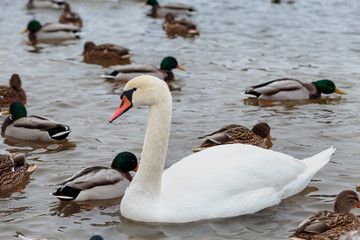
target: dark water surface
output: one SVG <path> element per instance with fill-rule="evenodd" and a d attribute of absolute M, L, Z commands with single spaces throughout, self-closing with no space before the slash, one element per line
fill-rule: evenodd
<path fill-rule="evenodd" d="M 44 115 L 69 125 L 72 130 L 67 143 L 46 145 L 28 144 L 5 140 L 0 146 L 2 152 L 29 152 L 29 163 L 35 163 L 39 168 L 22 183 L 24 190 L 6 194 L 0 198 L 1 239 L 11 239 L 16 230 L 31 236 L 40 236 L 52 239 L 89 239 L 92 234 L 101 234 L 106 240 L 125 239 L 283 239 L 309 214 L 320 209 L 331 209 L 335 195 L 345 189 L 354 189 L 359 183 L 360 97 L 357 93 L 360 87 L 359 64 L 360 42 L 360 2 L 356 0 L 319 0 L 297 1 L 293 4 L 271 4 L 269 0 L 241 1 L 236 0 L 218 1 L 180 1 L 196 7 L 200 13 L 190 18 L 198 25 L 200 36 L 190 39 L 179 38 L 169 39 L 161 27 L 162 20 L 146 17 L 147 8 L 141 8 L 142 1 L 90 1 L 70 0 L 73 10 L 81 14 L 84 22 L 83 39 L 56 44 L 40 44 L 32 46 L 25 35 L 19 34 L 34 17 L 44 23 L 58 20 L 60 10 L 27 10 L 25 0 L 1 0 L 0 5 L 0 55 L 1 59 L 0 84 L 6 84 L 12 73 L 19 73 L 28 96 L 28 113 Z M 120 217 L 119 199 L 81 203 L 62 203 L 48 194 L 56 188 L 55 184 L 84 167 L 96 165 L 109 165 L 113 157 L 120 151 L 131 151 L 140 156 L 146 125 L 147 109 L 139 108 L 110 124 L 107 120 L 119 104 L 119 94 L 123 87 L 102 79 L 100 75 L 115 68 L 83 63 L 81 55 L 84 43 L 90 40 L 97 44 L 109 42 L 125 46 L 131 50 L 133 63 L 154 63 L 157 67 L 164 56 L 173 55 L 187 71 L 174 70 L 176 81 L 170 83 L 174 100 L 172 124 L 166 168 L 190 153 L 192 148 L 200 143 L 197 137 L 231 123 L 241 124 L 250 127 L 260 121 L 265 121 L 272 127 L 273 149 L 300 158 L 311 156 L 331 146 L 338 148 L 329 164 L 322 169 L 304 191 L 258 213 L 226 219 L 210 220 L 178 225 L 139 224 Z M 315 102 L 275 103 L 269 106 L 257 101 L 244 101 L 241 94 L 247 86 L 282 77 L 292 77 L 308 82 L 324 78 L 331 79 L 348 94 L 343 96 L 331 95 Z M 219 178 L 227 172 L 219 172 Z"/>

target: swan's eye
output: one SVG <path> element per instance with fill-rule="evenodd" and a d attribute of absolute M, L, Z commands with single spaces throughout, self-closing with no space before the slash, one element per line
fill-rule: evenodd
<path fill-rule="evenodd" d="M 132 90 L 133 92 L 137 90 L 137 88 L 135 86 Z"/>

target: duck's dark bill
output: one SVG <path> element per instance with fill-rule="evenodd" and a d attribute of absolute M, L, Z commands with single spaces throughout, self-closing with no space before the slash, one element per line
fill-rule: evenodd
<path fill-rule="evenodd" d="M 117 109 L 110 118 L 109 121 L 110 123 L 127 111 L 129 109 L 132 107 L 132 104 L 126 96 L 123 96 L 122 100 L 118 108 Z"/>

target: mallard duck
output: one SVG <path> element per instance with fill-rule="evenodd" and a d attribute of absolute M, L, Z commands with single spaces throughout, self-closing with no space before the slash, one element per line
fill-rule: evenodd
<path fill-rule="evenodd" d="M 23 88 L 22 87 L 22 83 L 20 78 L 18 74 L 13 74 L 10 79 L 9 82 L 9 86 L 0 86 L 0 106 L 8 106 L 13 102 L 17 101 L 26 104 L 26 94 Z"/>
<path fill-rule="evenodd" d="M 169 13 L 167 14 L 166 14 L 163 26 L 163 28 L 167 33 L 170 36 L 175 36 L 177 35 L 185 37 L 199 34 L 199 32 L 196 28 L 196 25 L 186 19 L 176 20 L 174 15 L 170 13 Z"/>
<path fill-rule="evenodd" d="M 56 23 L 46 23 L 46 24 L 42 26 L 39 21 L 35 20 L 33 20 L 29 22 L 27 28 L 21 33 L 25 33 L 29 31 L 28 37 L 31 42 L 44 41 L 56 41 L 74 39 L 80 38 L 80 28 L 76 26 L 70 24 Z"/>
<path fill-rule="evenodd" d="M 136 156 L 129 152 L 121 152 L 113 160 L 111 167 L 112 168 L 100 166 L 89 167 L 81 170 L 76 173 L 71 177 L 63 181 L 59 185 L 65 185 L 61 188 L 59 188 L 52 194 L 60 200 L 71 201 L 81 201 L 101 199 L 108 199 L 120 197 L 123 195 L 132 178 L 129 171 L 136 171 L 138 164 Z"/>
<path fill-rule="evenodd" d="M 170 80 L 174 80 L 174 75 L 171 70 L 175 68 L 181 69 L 182 70 L 186 70 L 180 66 L 175 57 L 169 56 L 163 59 L 160 65 L 160 69 L 151 64 L 133 64 L 121 67 L 108 74 L 102 76 L 108 79 L 112 79 L 124 81 L 128 81 L 133 78 L 137 76 L 143 75 L 145 74 L 155 76 L 165 81 Z"/>
<path fill-rule="evenodd" d="M 110 44 L 105 44 L 97 45 L 97 46 L 92 42 L 86 42 L 84 46 L 83 57 L 84 55 L 84 62 L 91 63 L 95 63 L 103 65 L 111 65 L 118 64 L 129 63 L 129 59 L 131 55 L 130 53 L 129 55 L 129 49 L 126 48 L 118 45 Z"/>
<path fill-rule="evenodd" d="M 301 223 L 299 225 L 293 235 L 289 236 L 289 238 L 295 238 L 295 237 L 303 239 L 313 239 L 311 240 L 322 239 L 337 240 L 342 235 L 346 233 L 360 228 L 360 222 L 358 218 L 350 212 L 355 208 L 359 208 L 360 206 L 359 198 L 357 193 L 351 190 L 346 190 L 339 193 L 335 200 L 334 205 L 333 211 L 323 210 L 318 212 L 311 215 Z"/>
<path fill-rule="evenodd" d="M 270 131 L 270 126 L 266 123 L 262 122 L 255 125 L 251 130 L 241 125 L 233 124 L 227 125 L 216 131 L 206 135 L 199 137 L 199 139 L 206 138 L 206 140 L 199 146 L 194 148 L 193 151 L 196 152 L 206 149 L 206 148 L 224 144 L 230 144 L 237 143 L 250 144 L 258 146 L 263 148 L 267 148 L 264 141 L 265 138 L 271 140 Z"/>
<path fill-rule="evenodd" d="M 27 116 L 27 112 L 25 106 L 19 102 L 15 102 L 10 105 L 9 111 L 2 112 L 2 114 L 12 114 L 6 118 L 2 125 L 2 131 L 1 133 L 3 137 L 8 137 L 25 140 L 50 142 L 65 139 L 69 135 L 70 131 L 69 126 L 61 124 L 53 120 L 46 117 L 33 115 L 31 116 Z"/>
<path fill-rule="evenodd" d="M 252 98 L 266 99 L 271 100 L 299 100 L 316 99 L 320 97 L 321 93 L 328 94 L 334 93 L 342 94 L 346 94 L 346 93 L 336 88 L 334 83 L 330 80 L 325 79 L 310 83 L 304 83 L 298 80 L 289 78 L 283 78 L 274 80 L 261 84 L 249 87 L 245 92 L 246 95 Z"/>
<path fill-rule="evenodd" d="M 333 147 L 306 159 L 299 160 L 285 154 L 247 144 L 230 144 L 215 146 L 190 155 L 178 161 L 164 171 L 164 166 L 167 153 L 172 111 L 172 97 L 167 83 L 159 78 L 147 75 L 143 75 L 135 78 L 128 82 L 120 96 L 121 102 L 118 108 L 110 118 L 109 123 L 113 121 L 133 107 L 148 106 L 148 122 L 139 169 L 123 197 L 120 206 L 121 215 L 134 221 L 147 222 L 176 223 L 192 222 L 203 219 L 224 218 L 253 213 L 277 204 L 283 199 L 298 193 L 306 187 L 312 178 L 321 168 L 327 164 L 335 150 Z"/>
<path fill-rule="evenodd" d="M 29 0 L 27 4 L 27 7 L 30 8 L 49 8 L 60 9 L 64 7 L 65 1 L 63 0 Z"/>
<path fill-rule="evenodd" d="M 152 6 L 151 16 L 157 18 L 164 18 L 167 13 L 171 13 L 175 16 L 184 14 L 188 14 L 193 15 L 191 14 L 196 14 L 197 12 L 194 7 L 185 5 L 184 4 L 174 3 L 169 4 L 161 6 L 159 4 L 157 0 L 147 0 L 143 6 L 150 5 Z"/>
<path fill-rule="evenodd" d="M 23 178 L 29 173 L 33 172 L 36 168 L 36 165 L 34 164 L 29 165 L 26 161 L 26 157 L 24 153 L 12 153 L 8 154 L 0 154 L 0 190 L 7 190 L 12 188 L 22 182 Z"/>
<path fill-rule="evenodd" d="M 82 26 L 82 20 L 79 14 L 71 11 L 71 8 L 69 3 L 65 3 L 65 8 L 64 6 L 63 12 L 60 17 L 59 20 L 60 23 L 69 24 L 71 24 L 77 26 L 81 28 Z"/>

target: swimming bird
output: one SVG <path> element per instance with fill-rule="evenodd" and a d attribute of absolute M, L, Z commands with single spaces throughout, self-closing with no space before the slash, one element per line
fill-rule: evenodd
<path fill-rule="evenodd" d="M 175 16 L 184 14 L 191 15 L 197 14 L 197 12 L 195 8 L 194 7 L 178 3 L 172 3 L 165 5 L 160 6 L 157 0 L 147 0 L 144 5 L 144 6 L 148 5 L 152 6 L 151 15 L 152 17 L 157 18 L 164 18 L 167 13 L 171 13 Z"/>
<path fill-rule="evenodd" d="M 167 14 L 166 14 L 163 26 L 163 28 L 170 37 L 178 35 L 183 37 L 190 36 L 198 35 L 199 33 L 195 24 L 189 21 L 184 18 L 180 20 L 175 20 L 175 16 L 173 14 L 169 13 Z"/>
<path fill-rule="evenodd" d="M 17 101 L 26 104 L 26 94 L 23 88 L 22 87 L 22 83 L 20 78 L 18 74 L 12 74 L 12 75 L 9 81 L 9 86 L 0 86 L 0 105 L 1 107 L 8 106 L 13 102 Z"/>
<path fill-rule="evenodd" d="M 289 236 L 289 238 L 298 239 L 309 239 L 313 240 L 322 239 L 337 240 L 342 235 L 346 233 L 360 228 L 360 221 L 351 211 L 355 208 L 359 208 L 360 206 L 359 198 L 357 193 L 351 190 L 346 190 L 339 193 L 336 198 L 334 203 L 334 207 L 333 211 L 323 210 L 316 213 L 312 214 L 299 225 L 293 235 Z"/>
<path fill-rule="evenodd" d="M 108 199 L 120 197 L 123 195 L 132 178 L 129 172 L 132 171 L 136 171 L 138 164 L 136 156 L 130 152 L 121 152 L 112 160 L 111 168 L 100 166 L 89 167 L 81 170 L 76 173 L 71 177 L 58 184 L 59 185 L 65 185 L 62 187 L 57 189 L 57 191 L 52 194 L 60 200 L 69 201 L 81 201 L 101 199 Z"/>
<path fill-rule="evenodd" d="M 71 24 L 81 28 L 82 26 L 82 19 L 78 13 L 74 12 L 71 11 L 71 8 L 69 3 L 65 3 L 64 6 L 63 12 L 60 17 L 59 20 L 60 23 L 67 24 Z"/>
<path fill-rule="evenodd" d="M 336 88 L 335 84 L 330 80 L 325 79 L 316 81 L 311 83 L 304 83 L 298 80 L 289 78 L 283 78 L 274 80 L 261 84 L 249 87 L 245 92 L 246 96 L 251 98 L 255 98 L 273 100 L 299 100 L 316 99 L 321 97 L 321 93 L 326 94 L 336 93 L 341 94 L 346 94 L 346 93 Z"/>
<path fill-rule="evenodd" d="M 313 177 L 323 166 L 327 164 L 335 150 L 333 147 L 302 161 L 282 153 L 246 144 L 229 144 L 212 147 L 185 157 L 163 171 L 167 152 L 172 112 L 172 97 L 167 83 L 158 78 L 146 74 L 133 79 L 126 84 L 120 97 L 121 103 L 108 122 L 112 122 L 132 107 L 149 106 L 148 123 L 141 158 L 141 163 L 138 171 L 122 199 L 120 209 L 122 216 L 136 221 L 145 222 L 183 223 L 206 219 L 231 217 L 256 212 L 279 203 L 283 199 L 298 193 L 304 189 Z"/>
<path fill-rule="evenodd" d="M 163 59 L 160 65 L 160 69 L 151 64 L 132 64 L 121 67 L 117 69 L 110 73 L 106 73 L 106 74 L 102 76 L 108 79 L 112 79 L 124 81 L 128 81 L 137 76 L 143 75 L 145 74 L 155 76 L 165 81 L 170 80 L 174 80 L 174 75 L 172 69 L 179 68 L 177 69 L 186 70 L 180 66 L 175 57 L 169 56 Z"/>
<path fill-rule="evenodd" d="M 233 124 L 227 125 L 216 131 L 206 135 L 199 137 L 199 139 L 205 138 L 206 139 L 201 145 L 194 148 L 193 151 L 196 152 L 206 149 L 206 148 L 224 144 L 230 144 L 237 143 L 250 144 L 258 146 L 263 148 L 267 148 L 266 147 L 264 140 L 266 138 L 270 140 L 272 139 L 270 135 L 270 128 L 268 124 L 264 122 L 260 122 L 254 126 L 251 130 L 241 125 Z"/>
<path fill-rule="evenodd" d="M 60 41 L 65 40 L 76 39 L 80 38 L 81 31 L 79 27 L 70 24 L 56 23 L 46 23 L 46 24 L 42 26 L 39 21 L 35 20 L 33 20 L 28 23 L 27 28 L 21 33 L 24 33 L 29 32 L 28 37 L 31 42 L 36 42 L 41 41 L 39 42 L 45 41 L 43 42 L 50 41 Z"/>
<path fill-rule="evenodd" d="M 47 8 L 60 9 L 64 7 L 65 1 L 63 0 L 29 0 L 27 4 L 27 8 Z"/>
<path fill-rule="evenodd" d="M 36 165 L 34 164 L 29 165 L 27 162 L 26 157 L 24 153 L 12 153 L 8 154 L 0 154 L 0 190 L 8 190 L 16 186 L 23 181 L 23 179 L 27 174 L 32 172 L 36 169 Z"/>
<path fill-rule="evenodd" d="M 84 58 L 84 62 L 90 63 L 94 63 L 104 65 L 111 65 L 129 63 L 129 59 L 131 56 L 128 49 L 122 46 L 117 45 L 113 44 L 104 44 L 96 45 L 92 42 L 90 41 L 85 43 L 84 48 L 83 54 Z"/>
<path fill-rule="evenodd" d="M 31 116 L 27 116 L 27 111 L 25 107 L 22 103 L 18 102 L 13 102 L 10 106 L 9 110 L 2 112 L 2 114 L 10 114 L 10 116 L 6 118 L 2 125 L 1 133 L 3 137 L 9 137 L 19 139 L 32 141 L 36 141 L 51 142 L 64 139 L 69 135 L 70 131 L 69 126 L 61 124 L 49 118 L 42 116 L 33 115 Z"/>

